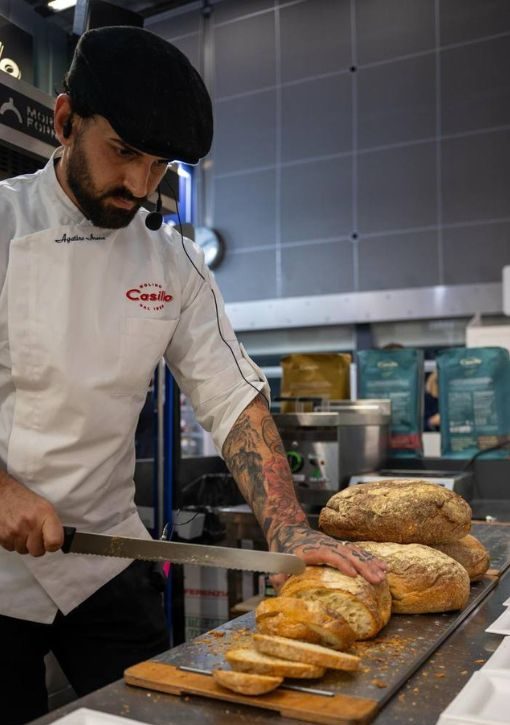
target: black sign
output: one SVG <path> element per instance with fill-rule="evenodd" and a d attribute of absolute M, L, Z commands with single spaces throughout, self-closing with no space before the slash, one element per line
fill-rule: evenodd
<path fill-rule="evenodd" d="M 22 79 L 26 82 L 33 83 L 33 39 L 31 35 L 8 21 L 2 16 L 0 16 L 0 71 L 4 72 L 15 78 Z"/>
<path fill-rule="evenodd" d="M 42 104 L 2 83 L 2 78 L 0 73 L 0 124 L 8 126 L 32 137 L 56 147 L 59 143 L 54 133 L 53 126 L 53 110 L 46 105 Z"/>

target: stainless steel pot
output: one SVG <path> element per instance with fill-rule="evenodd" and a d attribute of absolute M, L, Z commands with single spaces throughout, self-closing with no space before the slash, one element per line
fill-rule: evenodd
<path fill-rule="evenodd" d="M 301 492 L 326 492 L 337 491 L 347 485 L 351 476 L 376 470 L 385 466 L 388 457 L 391 414 L 391 404 L 389 400 L 367 400 L 352 401 L 331 401 L 324 404 L 329 410 L 317 410 L 313 412 L 285 413 L 273 414 L 284 444 L 296 487 Z M 301 500 L 313 499 L 302 494 Z"/>

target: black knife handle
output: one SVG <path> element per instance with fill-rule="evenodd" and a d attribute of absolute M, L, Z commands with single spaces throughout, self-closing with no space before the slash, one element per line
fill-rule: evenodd
<path fill-rule="evenodd" d="M 76 527 L 64 526 L 64 540 L 63 544 L 61 548 L 64 553 L 69 553 L 75 533 L 76 533 Z"/>

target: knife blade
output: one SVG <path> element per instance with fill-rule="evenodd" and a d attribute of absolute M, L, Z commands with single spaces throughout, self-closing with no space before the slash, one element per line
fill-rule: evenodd
<path fill-rule="evenodd" d="M 154 561 L 169 561 L 173 563 L 215 567 L 269 573 L 299 574 L 305 570 L 305 563 L 295 555 L 290 554 L 194 544 L 118 536 L 78 531 L 72 527 L 64 526 L 64 543 L 61 550 L 66 553 L 84 554 Z"/>

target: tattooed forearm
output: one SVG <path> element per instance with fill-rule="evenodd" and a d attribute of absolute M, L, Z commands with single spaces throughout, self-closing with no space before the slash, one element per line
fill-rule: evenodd
<path fill-rule="evenodd" d="M 339 542 L 309 527 L 306 517 L 297 500 L 290 470 L 283 445 L 273 420 L 264 401 L 259 396 L 241 414 L 227 437 L 223 449 L 224 458 L 242 493 L 252 509 L 265 535 L 270 550 L 297 554 L 310 565 L 328 564 L 351 576 L 360 573 L 373 583 L 383 581 L 385 565 L 370 554 L 346 542 Z"/>
<path fill-rule="evenodd" d="M 282 527 L 294 528 L 297 523 L 307 528 L 306 517 L 296 498 L 293 481 L 286 457 L 283 445 L 273 420 L 264 402 L 258 397 L 243 412 L 231 430 L 223 448 L 224 458 L 242 493 L 252 508 L 272 549 L 283 550 L 284 543 L 279 532 Z"/>

